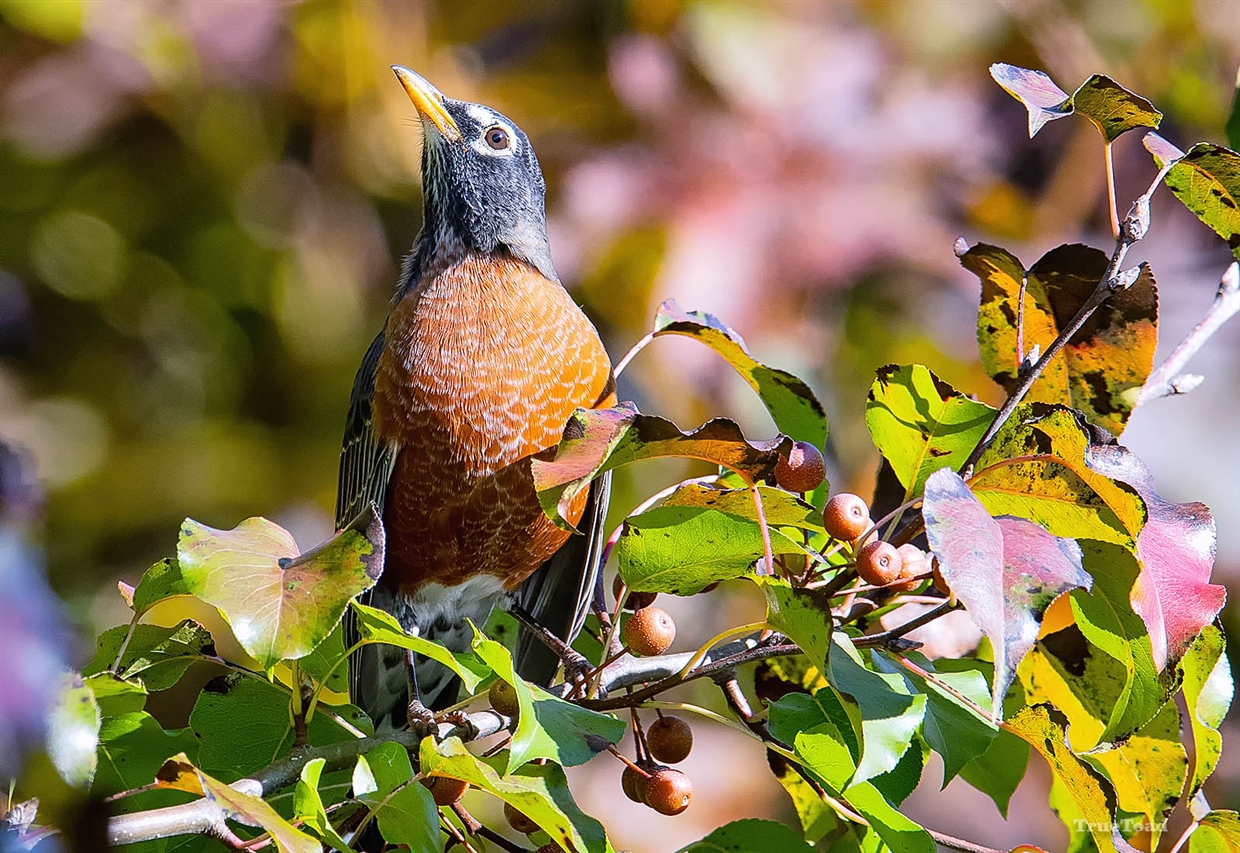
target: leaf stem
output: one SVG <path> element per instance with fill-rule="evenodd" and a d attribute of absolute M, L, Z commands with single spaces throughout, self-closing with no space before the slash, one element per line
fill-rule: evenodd
<path fill-rule="evenodd" d="M 767 525 L 762 499 L 756 482 L 749 488 L 755 508 L 764 550 L 766 573 L 774 576 L 775 570 L 774 561 L 769 529 Z"/>
<path fill-rule="evenodd" d="M 1119 238 L 1121 234 L 1116 195 L 1115 178 L 1113 155 L 1113 142 L 1108 140 L 1104 144 L 1104 157 L 1108 198 L 1108 208 L 1113 238 Z"/>
<path fill-rule="evenodd" d="M 650 343 L 654 340 L 655 332 L 649 332 L 632 346 L 616 365 L 613 370 L 613 376 L 617 379 L 636 355 Z"/>
<path fill-rule="evenodd" d="M 762 621 L 732 628 L 719 633 L 713 637 L 700 647 L 679 672 L 676 677 L 683 679 L 703 660 L 713 646 L 731 637 L 749 634 L 772 628 L 766 621 Z"/>

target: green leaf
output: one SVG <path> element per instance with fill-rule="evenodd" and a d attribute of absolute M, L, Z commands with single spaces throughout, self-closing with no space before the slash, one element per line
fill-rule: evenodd
<path fill-rule="evenodd" d="M 1240 150 L 1240 71 L 1238 71 L 1236 85 L 1233 91 L 1233 97 L 1229 116 L 1225 126 L 1225 133 L 1228 145 L 1234 150 Z"/>
<path fill-rule="evenodd" d="M 985 753 L 967 764 L 961 769 L 960 777 L 977 789 L 991 798 L 1001 815 L 1006 819 L 1011 798 L 1026 773 L 1030 751 L 1030 747 L 1025 741 L 1003 728 L 996 736 Z M 1004 717 L 1009 717 L 1026 704 L 1018 683 L 1008 694 L 1005 700 Z M 940 670 L 953 666 L 976 666 L 985 670 L 985 662 L 962 659 L 957 661 L 941 660 L 937 662 Z"/>
<path fill-rule="evenodd" d="M 408 635 L 392 615 L 384 611 L 353 601 L 351 605 L 356 617 L 355 626 L 362 640 L 368 643 L 383 643 L 410 650 L 444 665 L 461 678 L 467 692 L 473 693 L 484 678 L 491 675 L 491 669 L 473 653 L 454 653 L 438 644 L 422 638 Z"/>
<path fill-rule="evenodd" d="M 547 515 L 563 525 L 569 508 L 598 474 L 640 460 L 665 457 L 694 458 L 725 467 L 744 476 L 748 485 L 763 480 L 773 482 L 774 470 L 781 453 L 786 456 L 793 440 L 785 436 L 766 442 L 748 442 L 736 422 L 723 418 L 713 419 L 690 433 L 684 433 L 669 420 L 641 414 L 631 402 L 606 409 L 580 409 L 575 412 L 551 460 L 531 459 L 531 469 L 540 504 Z"/>
<path fill-rule="evenodd" d="M 874 655 L 876 665 L 883 670 L 903 677 L 912 689 L 926 696 L 927 704 L 923 735 L 930 747 L 941 756 L 944 764 L 943 788 L 969 763 L 986 753 L 1000 730 L 992 721 L 979 715 L 945 688 L 949 688 L 984 708 L 989 700 L 989 688 L 985 677 L 976 669 L 964 669 L 960 671 L 937 671 L 934 663 L 917 653 L 909 653 L 906 657 L 934 676 L 934 680 L 926 680 L 891 661 L 884 655 Z"/>
<path fill-rule="evenodd" d="M 773 850 L 782 853 L 813 853 L 813 848 L 799 835 L 787 826 L 773 821 L 753 818 L 732 821 L 716 829 L 704 838 L 681 848 L 677 853 L 768 853 Z"/>
<path fill-rule="evenodd" d="M 59 694 L 47 712 L 47 751 L 52 764 L 66 783 L 75 787 L 85 787 L 91 784 L 96 772 L 101 713 L 92 691 L 77 674 L 67 673 L 62 676 Z"/>
<path fill-rule="evenodd" d="M 190 715 L 190 726 L 201 742 L 197 760 L 201 769 L 226 778 L 246 777 L 289 753 L 294 740 L 288 693 L 267 682 L 237 672 L 211 680 L 204 688 Z M 338 724 L 321 707 L 310 721 L 307 730 L 310 746 L 319 746 L 351 739 L 354 734 Z M 356 726 L 366 727 L 361 711 L 348 705 L 330 709 Z"/>
<path fill-rule="evenodd" d="M 915 735 L 909 747 L 892 769 L 869 780 L 872 785 L 879 791 L 887 802 L 898 807 L 910 796 L 920 783 L 927 758 L 931 750 L 922 737 Z"/>
<path fill-rule="evenodd" d="M 712 509 L 689 506 L 660 506 L 626 519 L 621 536 L 615 547 L 620 573 L 629 589 L 636 592 L 662 592 L 691 596 L 712 583 L 744 576 L 764 550 L 760 525 L 748 519 Z M 777 531 L 769 530 L 772 554 L 802 554 L 804 547 Z"/>
<path fill-rule="evenodd" d="M 853 785 L 845 793 L 846 801 L 866 819 L 893 853 L 933 853 L 937 849 L 931 836 L 919 825 L 901 813 L 888 802 L 871 782 L 862 782 Z"/>
<path fill-rule="evenodd" d="M 1094 74 L 1073 94 L 1072 103 L 1074 111 L 1089 118 L 1108 142 L 1112 142 L 1122 134 L 1137 127 L 1158 128 L 1163 114 L 1146 99 L 1128 90 L 1104 75 Z"/>
<path fill-rule="evenodd" d="M 136 625 L 121 660 L 119 675 L 125 679 L 141 678 L 147 689 L 154 691 L 167 690 L 177 683 L 192 663 L 205 657 L 214 657 L 216 653 L 214 642 L 206 628 L 194 620 L 186 619 L 172 627 L 143 624 Z M 119 626 L 100 634 L 96 655 L 84 671 L 87 675 L 103 672 L 111 667 L 121 646 L 129 632 L 129 626 Z"/>
<path fill-rule="evenodd" d="M 91 791 L 98 796 L 106 796 L 150 784 L 165 761 L 177 754 L 195 754 L 199 743 L 189 728 L 168 732 L 146 711 L 133 711 L 105 718 L 101 727 L 98 754 L 98 768 Z M 162 793 L 155 796 L 144 795 L 134 803 L 127 797 L 118 802 L 124 811 L 137 811 L 169 804 L 178 800 Z"/>
<path fill-rule="evenodd" d="M 443 776 L 462 780 L 501 799 L 531 819 L 562 848 L 580 853 L 615 853 L 601 824 L 581 811 L 572 799 L 563 770 L 555 764 L 527 764 L 510 773 L 503 773 L 505 763 L 502 758 L 481 758 L 471 755 L 458 738 L 450 738 L 438 743 L 432 738 L 422 740 L 420 751 L 420 767 L 424 776 Z"/>
<path fill-rule="evenodd" d="M 783 578 L 753 575 L 751 579 L 762 589 L 767 605 L 767 620 L 770 625 L 793 640 L 806 654 L 811 664 L 821 670 L 825 669 L 830 648 L 833 625 L 830 599 L 816 591 L 796 588 Z"/>
<path fill-rule="evenodd" d="M 563 766 L 573 766 L 585 763 L 609 745 L 618 742 L 626 732 L 626 724 L 611 716 L 592 711 L 558 698 L 520 679 L 515 673 L 509 651 L 500 643 L 485 638 L 475 630 L 472 650 L 499 676 L 515 688 L 520 708 L 516 730 L 513 734 L 508 761 L 508 773 L 512 772 L 525 763 L 544 758 Z"/>
<path fill-rule="evenodd" d="M 294 819 L 300 821 L 322 841 L 340 851 L 350 851 L 348 843 L 341 838 L 328 819 L 318 788 L 325 759 L 317 758 L 310 761 L 303 767 L 294 791 Z"/>
<path fill-rule="evenodd" d="M 1133 587 L 1138 583 L 1140 568 L 1130 550 L 1106 543 L 1086 540 L 1081 542 L 1085 568 L 1096 580 L 1091 592 L 1073 590 L 1071 601 L 1076 624 L 1089 642 L 1123 666 L 1126 676 L 1123 688 L 1117 696 L 1107 696 L 1100 703 L 1106 727 L 1097 737 L 1103 742 L 1125 737 L 1141 728 L 1158 713 L 1170 691 L 1160 678 L 1154 659 L 1151 639 L 1146 625 L 1132 608 L 1131 599 Z"/>
<path fill-rule="evenodd" d="M 846 788 L 854 775 L 861 752 L 861 744 L 840 698 L 831 686 L 811 694 L 790 693 L 769 705 L 769 722 L 771 733 L 778 739 L 791 745 L 807 770 L 814 774 L 828 790 L 837 795 Z"/>
<path fill-rule="evenodd" d="M 986 373 L 1010 394 L 1019 383 L 1022 357 L 1017 341 L 1023 342 L 1024 356 L 1037 349 L 1045 352 L 1093 293 L 1107 271 L 1110 259 L 1098 249 L 1077 244 L 1060 246 L 1043 255 L 1026 273 L 1020 261 L 1002 248 L 978 243 L 960 257 L 961 264 L 979 278 L 981 286 L 977 331 L 979 350 Z M 1111 296 L 1046 366 L 1026 397 L 1029 402 L 1059 403 L 1083 411 L 1089 420 L 1119 436 L 1136 405 L 1143 386 L 1151 371 L 1157 342 L 1157 287 L 1152 273 L 1145 266 L 1132 286 Z M 1024 287 L 1023 318 L 1020 313 L 1022 280 Z"/>
<path fill-rule="evenodd" d="M 349 689 L 349 662 L 345 653 L 343 638 L 343 625 L 337 625 L 324 641 L 319 644 L 311 653 L 300 660 L 300 669 L 322 685 L 326 677 L 326 689 L 336 693 L 347 694 Z"/>
<path fill-rule="evenodd" d="M 660 503 L 662 507 L 676 506 L 709 509 L 757 522 L 758 516 L 751 489 L 745 488 L 722 488 L 717 485 L 708 485 L 697 483 L 689 483 L 677 489 Z M 790 527 L 820 533 L 824 532 L 822 512 L 801 498 L 784 490 L 760 484 L 758 488 L 763 507 L 763 516 L 770 527 Z"/>
<path fill-rule="evenodd" d="M 856 705 L 861 719 L 862 739 L 862 753 L 853 784 L 868 780 L 895 767 L 921 725 L 926 712 L 926 696 L 911 694 L 903 678 L 895 675 L 878 673 L 866 668 L 851 641 L 839 632 L 832 635 L 835 646 L 829 658 L 829 680 L 836 689 L 852 698 Z"/>
<path fill-rule="evenodd" d="M 921 494 L 926 480 L 932 472 L 944 467 L 955 469 L 961 466 L 994 419 L 995 411 L 992 407 L 969 399 L 942 381 L 922 365 L 891 366 L 880 369 L 868 397 L 866 408 L 866 423 L 875 446 L 889 463 L 905 489 L 904 501 Z"/>
<path fill-rule="evenodd" d="M 1240 260 L 1240 154 L 1225 147 L 1208 143 L 1197 143 L 1167 171 L 1164 181 L 1173 194 L 1204 223 L 1225 240 L 1236 258 Z"/>
<path fill-rule="evenodd" d="M 1197 828 L 1189 838 L 1189 853 L 1238 853 L 1240 849 L 1240 814 L 1235 811 L 1213 810 L 1202 817 Z"/>
<path fill-rule="evenodd" d="M 300 556 L 291 534 L 261 517 L 248 519 L 230 531 L 216 530 L 187 519 L 182 526 L 177 555 L 187 590 L 222 612 L 243 648 L 266 670 L 283 660 L 305 657 L 334 630 L 351 598 L 374 585 L 383 565 L 383 531 L 374 507 L 324 543 Z"/>
<path fill-rule="evenodd" d="M 1065 407 L 1034 403 L 1019 406 L 979 462 L 977 471 L 968 485 L 993 516 L 1010 515 L 1031 520 L 1055 536 L 1073 539 L 1097 539 L 1133 548 L 1147 517 L 1146 505 L 1134 488 L 1092 470 L 1087 460 L 1092 438 L 1075 413 Z"/>
<path fill-rule="evenodd" d="M 1221 631 L 1215 624 L 1204 627 L 1200 636 L 1181 660 L 1183 675 L 1183 692 L 1189 715 L 1195 751 L 1195 764 L 1188 798 L 1193 798 L 1212 774 L 1219 763 L 1223 744 L 1219 728 L 1229 709 L 1234 695 L 1234 683 L 1225 652 L 1225 640 Z"/>
<path fill-rule="evenodd" d="M 825 411 L 810 387 L 791 373 L 767 366 L 753 359 L 740 335 L 709 313 L 684 311 L 673 299 L 661 304 L 656 314 L 654 337 L 672 334 L 688 336 L 705 344 L 722 356 L 759 395 L 780 432 L 820 448 L 825 447 L 828 431 Z"/>
<path fill-rule="evenodd" d="M 357 796 L 372 808 L 384 839 L 391 844 L 405 845 L 415 853 L 437 853 L 442 850 L 439 825 L 439 815 L 431 790 L 417 782 L 410 783 L 414 773 L 407 751 L 399 745 L 391 742 L 382 744 L 359 758 L 358 767 L 364 766 L 369 769 L 375 787 Z"/>
<path fill-rule="evenodd" d="M 836 831 L 841 824 L 841 820 L 835 812 L 797 770 L 792 763 L 777 753 L 767 751 L 767 759 L 772 772 L 788 794 L 797 813 L 801 823 L 805 840 L 811 844 L 816 844 L 824 837 Z"/>
<path fill-rule="evenodd" d="M 140 682 L 125 681 L 109 672 L 105 672 L 84 677 L 84 684 L 89 687 L 101 712 L 101 718 L 106 721 L 107 717 L 143 710 L 147 697 L 147 688 Z"/>
<path fill-rule="evenodd" d="M 159 602 L 172 597 L 192 594 L 186 585 L 178 563 L 174 558 L 166 558 L 157 562 L 145 571 L 133 592 L 130 604 L 136 615 L 143 615 Z"/>
<path fill-rule="evenodd" d="M 1054 776 L 1063 784 L 1066 793 L 1090 829 L 1090 833 L 1100 853 L 1135 853 L 1135 849 L 1120 837 L 1115 820 L 1115 793 L 1107 781 L 1083 759 L 1076 755 L 1066 741 L 1066 721 L 1060 712 L 1045 704 L 1038 704 L 1023 709 L 1008 721 L 1006 728 L 1023 739 L 1046 759 Z"/>

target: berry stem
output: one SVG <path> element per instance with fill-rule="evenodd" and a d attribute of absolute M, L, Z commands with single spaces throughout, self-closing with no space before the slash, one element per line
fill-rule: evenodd
<path fill-rule="evenodd" d="M 775 574 L 775 568 L 769 530 L 766 520 L 762 499 L 756 483 L 749 488 L 754 503 L 763 544 L 765 563 L 768 574 Z"/>
<path fill-rule="evenodd" d="M 636 763 L 629 759 L 612 745 L 608 745 L 606 749 L 623 763 L 636 772 L 640 774 L 645 778 L 649 779 L 651 774 L 645 770 Z"/>
<path fill-rule="evenodd" d="M 676 675 L 680 679 L 684 679 L 706 656 L 714 645 L 732 637 L 753 633 L 771 628 L 770 624 L 764 621 L 740 626 L 726 630 L 713 637 L 700 647 Z"/>

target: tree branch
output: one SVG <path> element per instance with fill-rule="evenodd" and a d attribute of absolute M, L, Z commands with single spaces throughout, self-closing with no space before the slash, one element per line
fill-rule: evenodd
<path fill-rule="evenodd" d="M 1225 323 L 1240 310 L 1240 263 L 1232 262 L 1222 276 L 1214 300 L 1204 316 L 1166 358 L 1160 366 L 1151 373 L 1142 389 L 1138 405 L 1142 405 L 1156 398 L 1186 393 L 1196 387 L 1205 378 L 1198 375 L 1181 373 L 1186 364 Z"/>

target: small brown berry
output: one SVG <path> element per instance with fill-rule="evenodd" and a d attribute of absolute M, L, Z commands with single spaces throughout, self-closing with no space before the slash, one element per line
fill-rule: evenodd
<path fill-rule="evenodd" d="M 875 586 L 885 586 L 897 580 L 903 563 L 902 557 L 895 547 L 883 540 L 875 540 L 864 545 L 856 555 L 857 572 L 866 583 Z"/>
<path fill-rule="evenodd" d="M 632 767 L 626 765 L 621 776 L 622 789 L 627 798 L 636 803 L 645 804 L 645 791 L 648 778 Z"/>
<path fill-rule="evenodd" d="M 671 646 L 676 634 L 675 624 L 670 615 L 660 608 L 654 607 L 647 607 L 637 611 L 625 622 L 622 632 L 622 640 L 632 653 L 639 656 L 661 655 Z"/>
<path fill-rule="evenodd" d="M 689 807 L 693 792 L 692 782 L 687 775 L 677 769 L 663 768 L 653 774 L 646 784 L 646 803 L 654 810 L 665 815 L 677 815 Z"/>
<path fill-rule="evenodd" d="M 422 784 L 431 791 L 436 806 L 451 806 L 461 798 L 470 785 L 463 780 L 445 777 L 434 776 L 421 779 Z"/>
<path fill-rule="evenodd" d="M 870 510 L 864 499 L 852 493 L 840 493 L 831 497 L 824 506 L 823 515 L 824 527 L 829 536 L 842 542 L 852 542 L 871 526 Z"/>
<path fill-rule="evenodd" d="M 687 757 L 692 749 L 693 739 L 692 731 L 688 723 L 678 717 L 670 716 L 662 716 L 653 723 L 646 732 L 646 740 L 651 756 L 661 762 L 669 764 L 679 763 Z"/>
<path fill-rule="evenodd" d="M 528 835 L 539 830 L 539 825 L 513 806 L 505 802 L 503 810 L 505 818 L 511 827 L 518 832 Z"/>
<path fill-rule="evenodd" d="M 786 491 L 797 493 L 805 493 L 815 489 L 825 481 L 825 463 L 822 453 L 812 444 L 798 440 L 793 445 L 787 457 L 780 456 L 775 467 L 775 476 L 777 484 Z"/>
<path fill-rule="evenodd" d="M 630 591 L 626 600 L 624 609 L 634 611 L 648 607 L 656 600 L 658 593 L 650 592 L 636 592 Z M 618 573 L 613 582 L 613 597 L 618 601 L 624 588 L 624 583 Z"/>
<path fill-rule="evenodd" d="M 518 717 L 520 708 L 517 693 L 513 685 L 502 679 L 498 679 L 488 688 L 488 699 L 493 709 L 501 715 L 514 719 Z"/>
<path fill-rule="evenodd" d="M 901 568 L 896 582 L 889 587 L 893 592 L 909 592 L 920 586 L 922 582 L 922 576 L 931 571 L 927 554 L 915 545 L 909 544 L 905 544 L 896 549 L 901 558 Z"/>

